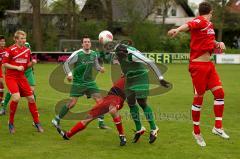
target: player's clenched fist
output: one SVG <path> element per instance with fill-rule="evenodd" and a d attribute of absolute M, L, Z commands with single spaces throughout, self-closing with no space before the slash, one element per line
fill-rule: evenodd
<path fill-rule="evenodd" d="M 172 37 L 175 37 L 179 32 L 179 30 L 177 29 L 172 29 L 168 31 L 168 35 Z"/>
<path fill-rule="evenodd" d="M 18 66 L 17 69 L 19 71 L 24 71 L 24 67 L 22 66 Z"/>

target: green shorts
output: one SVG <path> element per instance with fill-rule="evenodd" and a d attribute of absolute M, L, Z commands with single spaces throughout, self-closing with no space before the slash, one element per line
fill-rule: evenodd
<path fill-rule="evenodd" d="M 91 82 L 91 83 L 78 84 L 74 83 L 76 84 L 73 83 L 70 91 L 70 97 L 79 97 L 84 95 L 88 96 L 86 97 L 89 98 L 93 95 L 91 94 L 98 93 L 100 92 L 98 87 L 97 86 L 95 82 Z"/>
<path fill-rule="evenodd" d="M 31 70 L 26 70 L 25 75 L 25 76 L 27 79 L 30 86 L 35 86 L 36 84 L 33 71 L 32 72 L 32 68 Z"/>
<path fill-rule="evenodd" d="M 126 97 L 128 97 L 133 94 L 134 94 L 137 99 L 143 98 L 147 98 L 147 97 L 149 94 L 149 80 L 147 75 L 144 75 L 140 77 L 138 76 L 139 77 L 127 78 L 126 80 L 125 87 L 125 91 Z"/>

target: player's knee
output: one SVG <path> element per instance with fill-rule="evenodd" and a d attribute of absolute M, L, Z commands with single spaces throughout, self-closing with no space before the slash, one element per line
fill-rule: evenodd
<path fill-rule="evenodd" d="M 218 89 L 214 91 L 213 90 L 214 99 L 224 99 L 224 90 L 221 88 Z"/>
<path fill-rule="evenodd" d="M 35 101 L 34 96 L 30 96 L 32 97 L 28 97 L 28 102 L 30 103 L 34 103 Z"/>
<path fill-rule="evenodd" d="M 117 113 L 117 108 L 115 106 L 111 106 L 109 110 L 109 112 L 112 116 L 113 115 Z"/>
<path fill-rule="evenodd" d="M 19 101 L 21 97 L 20 98 L 20 94 L 16 93 L 18 94 L 12 94 L 12 98 L 11 96 L 12 100 L 12 101 L 16 102 L 20 102 Z"/>
<path fill-rule="evenodd" d="M 74 107 L 76 105 L 77 101 L 75 99 L 71 99 L 67 105 L 68 108 L 70 109 Z"/>
<path fill-rule="evenodd" d="M 136 101 L 134 100 L 128 100 L 127 102 L 129 106 L 133 106 L 136 105 Z"/>
<path fill-rule="evenodd" d="M 137 99 L 137 101 L 141 108 L 144 109 L 147 105 L 147 100 L 145 99 Z"/>

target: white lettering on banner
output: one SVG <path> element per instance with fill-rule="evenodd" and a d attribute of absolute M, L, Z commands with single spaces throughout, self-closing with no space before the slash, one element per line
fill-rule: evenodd
<path fill-rule="evenodd" d="M 237 54 L 219 54 L 218 56 L 217 54 L 216 63 L 219 64 L 240 64 L 240 56 L 239 54 L 235 55 Z"/>

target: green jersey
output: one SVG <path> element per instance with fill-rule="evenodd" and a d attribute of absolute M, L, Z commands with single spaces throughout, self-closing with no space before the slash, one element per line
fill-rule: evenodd
<path fill-rule="evenodd" d="M 122 44 L 122 46 L 126 48 L 126 53 L 121 52 L 117 52 L 117 56 L 120 63 L 121 68 L 126 77 L 125 90 L 127 97 L 131 95 L 133 93 L 135 94 L 136 98 L 145 98 L 148 94 L 149 86 L 148 71 L 145 67 L 144 65 L 148 65 L 155 73 L 160 81 L 163 77 L 161 73 L 157 67 L 154 63 L 154 62 L 143 56 L 140 51 L 139 51 L 135 48 Z"/>
<path fill-rule="evenodd" d="M 31 66 L 29 69 L 28 67 L 27 71 L 26 69 L 24 73 L 26 78 L 27 78 L 28 82 L 29 82 L 30 86 L 35 86 L 36 84 L 34 76 L 33 69 Z M 30 50 L 31 48 L 31 47 L 29 43 L 27 41 L 25 44 L 26 48 L 27 46 Z"/>
<path fill-rule="evenodd" d="M 72 53 L 72 54 L 67 60 L 64 64 L 64 70 L 67 75 L 73 75 L 73 83 L 78 84 L 84 84 L 92 82 L 96 81 L 95 80 L 93 77 L 93 70 L 94 66 L 95 68 L 98 72 L 101 68 L 98 61 L 98 56 L 97 52 L 90 50 L 89 53 L 87 53 L 82 49 L 81 49 Z M 71 72 L 70 68 L 70 65 L 73 65 L 73 69 Z"/>
<path fill-rule="evenodd" d="M 119 60 L 122 71 L 125 75 L 128 78 L 132 78 L 137 76 L 141 76 L 147 73 L 147 69 L 145 67 L 143 63 L 137 62 L 132 61 L 132 54 L 128 54 L 125 58 L 121 58 L 117 59 Z M 134 51 L 136 50 L 136 49 L 132 47 L 127 47 L 130 49 Z"/>

